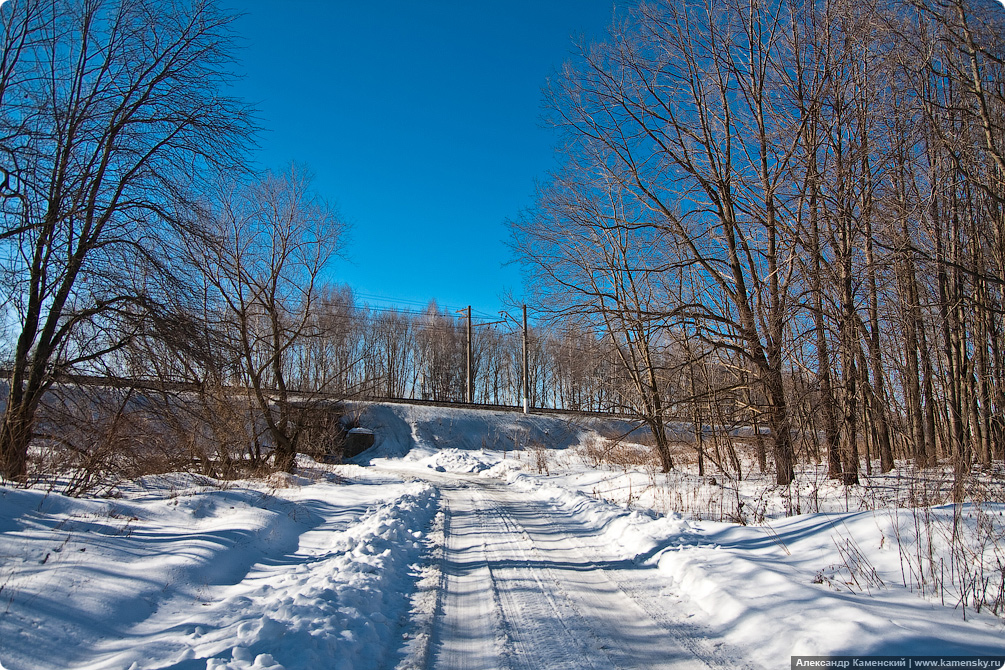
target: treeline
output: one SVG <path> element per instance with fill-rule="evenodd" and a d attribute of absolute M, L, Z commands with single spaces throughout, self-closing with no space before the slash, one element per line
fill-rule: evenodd
<path fill-rule="evenodd" d="M 423 311 L 373 307 L 358 301 L 349 286 L 322 288 L 310 311 L 296 319 L 306 325 L 283 354 L 280 377 L 274 377 L 275 369 L 266 367 L 259 383 L 266 389 L 287 388 L 289 402 L 300 405 L 327 398 L 365 400 L 410 399 L 518 407 L 523 405 L 525 373 L 528 407 L 618 414 L 637 417 L 653 435 L 694 444 L 702 474 L 708 462 L 741 475 L 739 457 L 731 440 L 719 438 L 738 429 L 745 429 L 763 471 L 767 468 L 765 441 L 759 438 L 760 418 L 753 406 L 748 374 L 724 365 L 697 342 L 666 346 L 657 353 L 665 398 L 658 420 L 639 394 L 639 365 L 618 342 L 617 333 L 597 328 L 583 319 L 566 319 L 559 323 L 531 322 L 526 333 L 526 373 L 524 367 L 524 335 L 521 323 L 512 318 L 494 320 L 474 319 L 469 330 L 465 310 L 441 309 L 434 300 Z M 255 386 L 244 361 L 231 353 L 225 366 L 208 354 L 166 355 L 161 338 L 136 338 L 119 353 L 115 375 L 134 380 L 180 382 L 205 388 L 208 380 L 226 391 Z M 804 396 L 810 383 L 803 376 L 789 375 L 785 382 Z M 240 330 L 216 327 L 216 340 L 238 342 Z M 819 458 L 819 444 L 803 439 L 803 447 Z M 271 350 L 264 346 L 255 356 L 271 361 Z M 468 392 L 468 348 L 470 352 L 471 396 Z M 200 360 L 213 362 L 206 367 L 193 363 Z M 813 409 L 807 405 L 797 410 L 809 414 Z M 233 344 L 220 351 L 234 351 L 240 348 Z M 666 468 L 674 465 L 667 450 Z"/>
<path fill-rule="evenodd" d="M 764 467 L 774 467 L 778 484 L 791 483 L 798 459 L 826 458 L 831 476 L 853 484 L 863 466 L 890 470 L 898 457 L 925 467 L 951 461 L 961 483 L 967 472 L 1005 458 L 1005 49 L 1005 12 L 995 0 L 771 0 L 661 0 L 640 4 L 617 19 L 606 42 L 589 46 L 550 81 L 546 101 L 562 138 L 563 167 L 541 184 L 536 205 L 512 225 L 512 244 L 535 292 L 535 326 L 528 335 L 529 405 L 632 413 L 648 426 L 664 469 L 674 468 L 673 443 L 681 423 L 689 424 L 700 461 L 737 471 L 737 455 L 720 435 L 741 425 Z M 226 93 L 233 66 L 233 17 L 211 1 L 20 0 L 0 4 L 0 277 L 9 378 L 0 429 L 0 476 L 24 482 L 34 463 L 57 459 L 87 469 L 156 443 L 208 468 L 245 463 L 291 469 L 297 451 L 329 434 L 331 397 L 467 398 L 467 323 L 433 305 L 420 314 L 366 308 L 328 280 L 331 261 L 343 253 L 344 221 L 314 190 L 304 168 L 255 175 L 248 156 L 256 130 L 252 109 Z M 522 401 L 523 333 L 514 321 L 472 327 L 473 401 L 517 406 Z M 139 398 L 127 391 L 114 402 L 53 394 L 57 381 L 74 372 L 194 383 L 200 397 Z"/>
<path fill-rule="evenodd" d="M 513 243 L 545 311 L 557 319 L 575 318 L 607 334 L 633 383 L 635 406 L 652 424 L 665 467 L 672 466 L 662 425 L 680 401 L 680 379 L 695 379 L 693 399 L 708 396 L 701 380 L 708 370 L 731 379 L 730 393 L 764 430 L 779 485 L 793 481 L 796 458 L 822 447 L 832 476 L 855 484 L 864 458 L 888 472 L 897 456 L 907 456 L 923 468 L 951 460 L 960 482 L 973 466 L 1001 461 L 1005 444 L 1005 96 L 1005 10 L 992 0 L 769 0 L 659 0 L 640 4 L 612 28 L 606 42 L 588 46 L 552 80 L 547 94 L 552 120 L 562 135 L 564 164 L 540 189 L 536 205 L 513 224 Z M 696 415 L 715 405 L 693 405 Z"/>
<path fill-rule="evenodd" d="M 296 317 L 306 326 L 284 352 L 279 367 L 263 367 L 260 382 L 265 390 L 284 386 L 302 398 L 317 393 L 344 399 L 414 399 L 447 402 L 521 406 L 523 399 L 523 330 L 516 322 L 474 320 L 470 334 L 472 396 L 468 398 L 468 331 L 466 318 L 453 310 L 441 309 L 434 300 L 423 310 L 377 308 L 358 302 L 349 286 L 322 286 L 308 313 Z M 594 333 L 571 327 L 562 329 L 531 325 L 528 331 L 528 403 L 532 407 L 614 412 L 626 409 L 617 381 L 621 376 L 611 348 Z M 227 387 L 242 388 L 255 386 L 246 361 L 233 354 L 241 337 L 240 329 L 220 323 L 208 339 L 230 353 L 222 360 L 203 350 L 194 355 L 190 347 L 169 352 L 161 335 L 153 332 L 134 338 L 113 356 L 106 357 L 107 371 L 122 379 L 202 386 L 209 380 Z M 253 360 L 271 358 L 267 346 L 253 351 Z M 249 332 L 267 325 L 259 321 Z"/>

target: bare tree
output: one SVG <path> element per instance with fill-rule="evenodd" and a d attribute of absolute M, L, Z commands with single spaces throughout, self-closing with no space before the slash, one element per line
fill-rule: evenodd
<path fill-rule="evenodd" d="M 416 370 L 418 374 L 421 398 L 443 401 L 463 401 L 465 394 L 465 335 L 456 316 L 440 309 L 434 299 L 426 308 L 415 326 Z"/>
<path fill-rule="evenodd" d="M 1002 337 L 1005 143 L 1005 52 L 994 36 L 1004 20 L 999 5 L 981 0 L 954 0 L 850 3 L 845 0 L 763 3 L 753 0 L 661 0 L 640 4 L 611 29 L 608 42 L 587 47 L 548 87 L 548 104 L 562 136 L 566 164 L 541 190 L 536 208 L 514 226 L 514 246 L 547 310 L 602 319 L 625 369 L 656 372 L 636 397 L 653 397 L 652 407 L 670 407 L 665 396 L 703 398 L 699 362 L 649 352 L 688 332 L 731 368 L 741 386 L 728 392 L 754 427 L 761 467 L 768 462 L 758 426 L 766 425 L 779 485 L 794 477 L 794 434 L 804 443 L 824 438 L 830 474 L 853 486 L 876 455 L 884 472 L 893 468 L 898 443 L 924 467 L 951 455 L 960 481 L 972 462 L 991 462 L 1005 436 Z M 692 405 L 686 414 L 696 426 L 715 411 Z"/>
<path fill-rule="evenodd" d="M 346 226 L 334 209 L 311 191 L 310 178 L 294 166 L 286 174 L 269 174 L 251 185 L 230 185 L 209 213 L 206 225 L 212 234 L 203 244 L 196 240 L 190 248 L 192 261 L 202 270 L 212 296 L 216 300 L 240 370 L 254 400 L 257 417 L 264 425 L 262 437 L 271 448 L 275 467 L 288 471 L 293 469 L 301 427 L 296 418 L 306 402 L 328 386 L 313 379 L 310 388 L 298 388 L 288 383 L 296 374 L 290 366 L 297 361 L 296 351 L 310 340 L 321 338 L 323 333 L 314 317 L 321 288 L 321 274 L 340 251 Z"/>
<path fill-rule="evenodd" d="M 151 306 L 151 278 L 165 270 L 161 239 L 182 225 L 173 203 L 184 200 L 206 165 L 230 166 L 239 158 L 249 127 L 245 108 L 219 91 L 229 72 L 231 15 L 220 11 L 212 0 L 182 1 L 24 0 L 5 3 L 0 88 L 0 174 L 2 178 L 3 301 L 8 320 L 17 323 L 11 356 L 10 393 L 0 426 L 0 473 L 11 479 L 23 478 L 36 412 L 42 395 L 60 371 L 83 366 L 122 346 L 133 333 L 127 319 Z"/>
<path fill-rule="evenodd" d="M 390 310 L 379 313 L 373 317 L 370 330 L 376 356 L 379 360 L 375 368 L 379 374 L 375 382 L 378 397 L 382 395 L 388 398 L 402 398 L 406 396 L 408 377 L 407 371 L 412 363 L 413 340 L 414 336 L 413 326 L 406 314 L 395 310 Z"/>
<path fill-rule="evenodd" d="M 574 175 L 602 194 L 603 225 L 623 236 L 627 245 L 646 250 L 651 243 L 643 238 L 656 235 L 674 258 L 668 266 L 664 256 L 654 265 L 619 267 L 619 278 L 636 283 L 646 274 L 668 273 L 678 287 L 687 287 L 658 309 L 645 308 L 644 323 L 686 315 L 706 341 L 744 357 L 763 403 L 757 407 L 770 429 L 778 483 L 789 483 L 794 475 L 791 429 L 784 384 L 783 335 L 789 312 L 793 246 L 784 229 L 783 189 L 798 145 L 799 115 L 790 107 L 779 105 L 773 88 L 784 73 L 782 38 L 786 24 L 785 3 L 766 5 L 743 2 L 680 2 L 669 0 L 640 6 L 626 26 L 613 28 L 609 43 L 584 50 L 581 68 L 567 67 L 550 92 L 550 105 L 579 167 Z M 591 283 L 552 274 L 552 279 L 565 286 L 590 287 Z M 614 256 L 620 253 L 610 239 L 595 243 Z M 686 269 L 688 281 L 676 277 Z"/>
<path fill-rule="evenodd" d="M 316 337 L 305 338 L 296 348 L 299 353 L 300 386 L 304 389 L 324 390 L 345 397 L 355 395 L 369 388 L 370 382 L 360 368 L 360 363 L 367 361 L 367 350 L 372 349 L 372 343 L 368 344 L 368 313 L 356 305 L 354 294 L 348 286 L 334 286 L 326 284 L 319 287 L 319 292 L 308 318 L 313 321 Z"/>

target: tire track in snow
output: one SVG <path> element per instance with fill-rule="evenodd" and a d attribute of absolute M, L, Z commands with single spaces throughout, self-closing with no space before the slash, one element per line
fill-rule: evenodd
<path fill-rule="evenodd" d="M 475 491 L 481 503 L 482 517 L 488 522 L 482 527 L 501 526 L 498 545 L 512 557 L 505 561 L 488 561 L 502 606 L 504 623 L 514 652 L 509 658 L 511 667 L 526 670 L 541 668 L 556 668 L 612 670 L 613 666 L 586 641 L 594 637 L 574 606 L 556 587 L 561 583 L 537 565 L 541 564 L 533 540 L 503 505 L 485 491 Z M 546 650 L 546 658 L 542 658 L 541 650 Z"/>
<path fill-rule="evenodd" d="M 702 643 L 687 639 L 694 627 L 675 630 L 671 619 L 653 617 L 622 588 L 619 581 L 655 576 L 626 561 L 603 560 L 603 548 L 589 545 L 593 531 L 556 506 L 503 485 L 470 478 L 436 478 L 442 487 L 442 501 L 450 509 L 451 525 L 444 557 L 445 586 L 442 616 L 437 626 L 435 652 L 430 666 L 438 670 L 478 670 L 658 668 L 704 669 L 732 664 Z"/>
<path fill-rule="evenodd" d="M 670 586 L 654 569 L 625 560 L 610 560 L 610 554 L 600 535 L 560 507 L 500 485 L 498 495 L 515 503 L 516 507 L 530 510 L 519 523 L 535 550 L 552 544 L 550 563 L 554 565 L 557 555 L 571 565 L 584 564 L 596 569 L 553 571 L 555 586 L 577 605 L 579 611 L 601 635 L 610 630 L 599 644 L 616 667 L 647 667 L 744 668 L 749 667 L 738 654 L 730 654 L 722 643 L 708 639 L 708 632 L 695 623 L 680 605 L 680 597 L 672 593 Z M 651 636 L 661 638 L 662 649 L 652 648 L 653 665 L 644 660 L 645 650 L 649 648 Z M 613 605 L 617 605 L 616 618 L 612 620 Z"/>
<path fill-rule="evenodd" d="M 472 531 L 488 524 L 472 499 L 457 495 L 454 487 L 444 487 L 440 492 L 452 501 L 444 506 L 447 519 L 443 570 L 445 591 L 441 597 L 442 614 L 437 624 L 434 638 L 436 650 L 433 662 L 434 667 L 486 670 L 508 670 L 506 659 L 513 653 L 501 614 L 501 605 L 493 576 L 488 564 L 487 534 Z"/>

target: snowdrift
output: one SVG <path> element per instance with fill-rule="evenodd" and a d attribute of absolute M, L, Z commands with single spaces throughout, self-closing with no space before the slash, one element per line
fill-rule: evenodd
<path fill-rule="evenodd" d="M 368 477 L 356 467 L 354 481 L 312 481 L 285 476 L 271 482 L 279 488 L 258 482 L 221 483 L 192 477 L 151 477 L 116 500 L 81 500 L 23 490 L 0 489 L 0 593 L 5 613 L 0 619 L 0 661 L 7 670 L 82 668 L 186 668 L 275 670 L 320 667 L 360 670 L 395 665 L 411 626 L 408 615 L 417 576 L 413 567 L 427 549 L 424 535 L 437 508 L 437 491 L 428 485 Z"/>

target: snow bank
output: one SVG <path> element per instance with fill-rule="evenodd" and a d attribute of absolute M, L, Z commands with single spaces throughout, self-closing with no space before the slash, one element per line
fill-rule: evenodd
<path fill-rule="evenodd" d="M 659 516 L 655 513 L 637 510 L 630 510 L 610 502 L 595 499 L 583 493 L 550 483 L 548 479 L 524 472 L 520 464 L 511 462 L 504 466 L 486 472 L 493 474 L 504 472 L 509 483 L 518 488 L 533 492 L 566 508 L 590 527 L 595 528 L 606 546 L 615 550 L 618 557 L 641 563 L 652 557 L 658 549 L 666 543 L 698 542 L 695 526 L 678 515 Z"/>
<path fill-rule="evenodd" d="M 366 480 L 367 474 L 350 467 L 355 481 L 339 484 L 291 476 L 269 483 L 242 482 L 228 485 L 185 476 L 146 479 L 118 500 L 84 500 L 0 487 L 0 593 L 5 613 L 0 619 L 0 663 L 8 670 L 44 668 L 186 668 L 274 670 L 313 667 L 365 669 L 393 665 L 401 654 L 402 638 L 411 631 L 410 598 L 418 578 L 414 568 L 428 549 L 425 533 L 438 508 L 438 493 L 426 484 L 389 481 L 387 475 Z"/>
<path fill-rule="evenodd" d="M 884 528 L 884 519 L 870 512 L 838 515 L 806 515 L 781 521 L 770 527 L 744 527 L 702 522 L 704 546 L 679 546 L 659 553 L 657 565 L 718 623 L 731 631 L 729 638 L 737 645 L 756 649 L 762 662 L 798 654 L 928 655 L 1001 654 L 1005 651 L 1003 622 L 988 614 L 969 615 L 965 622 L 960 611 L 923 600 L 899 583 L 899 551 Z M 864 558 L 865 565 L 851 558 L 852 552 Z M 765 638 L 764 631 L 769 629 L 778 634 Z"/>
<path fill-rule="evenodd" d="M 595 529 L 607 545 L 640 565 L 655 566 L 670 582 L 685 604 L 698 607 L 723 638 L 763 667 L 776 667 L 793 655 L 1000 655 L 1005 653 L 1005 623 L 990 614 L 969 612 L 964 622 L 962 611 L 920 598 L 905 585 L 896 538 L 914 523 L 911 510 L 805 515 L 783 519 L 769 526 L 752 527 L 705 521 L 688 521 L 675 514 L 659 516 L 595 499 L 585 493 L 556 485 L 548 478 L 510 468 L 505 476 L 511 484 L 557 502 Z M 1005 505 L 995 505 L 994 514 L 1005 514 Z"/>
<path fill-rule="evenodd" d="M 422 550 L 423 531 L 436 509 L 434 489 L 414 486 L 411 492 L 367 512 L 355 525 L 335 537 L 326 554 L 296 566 L 290 573 L 271 576 L 253 591 L 230 598 L 215 608 L 225 611 L 214 636 L 222 640 L 224 649 L 209 648 L 215 657 L 207 660 L 206 670 L 237 670 L 260 666 L 264 669 L 330 667 L 340 670 L 364 670 L 383 666 L 387 653 L 394 651 L 400 638 L 408 603 L 406 596 L 413 588 L 409 575 Z"/>
<path fill-rule="evenodd" d="M 461 451 L 457 449 L 449 448 L 435 453 L 427 458 L 421 459 L 418 463 L 439 472 L 465 473 L 470 474 L 483 472 L 491 468 L 493 463 L 499 460 L 498 454 L 492 454 L 483 450 L 472 452 Z"/>

